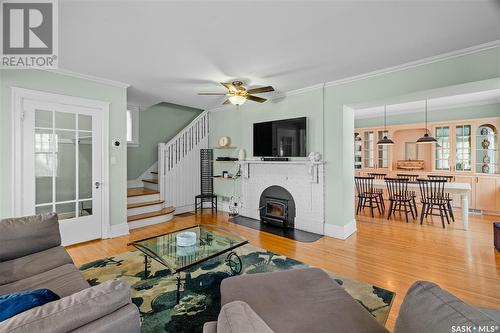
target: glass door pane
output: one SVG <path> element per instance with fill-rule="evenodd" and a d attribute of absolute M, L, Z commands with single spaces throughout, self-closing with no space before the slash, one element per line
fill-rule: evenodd
<path fill-rule="evenodd" d="M 365 132 L 364 135 L 364 139 L 363 146 L 364 154 L 363 159 L 364 167 L 373 168 L 375 160 L 374 159 L 374 133 L 372 132 Z"/>
<path fill-rule="evenodd" d="M 57 212 L 60 220 L 70 219 L 82 216 L 92 215 L 92 138 L 92 116 L 74 113 L 42 110 L 35 110 L 35 195 L 36 199 L 35 206 L 36 213 L 49 212 Z"/>
<path fill-rule="evenodd" d="M 387 145 L 378 145 L 378 167 L 381 168 L 388 168 L 389 154 L 389 146 Z M 388 136 L 388 132 L 386 131 L 378 131 L 378 140 L 381 140 L 384 136 Z"/>
<path fill-rule="evenodd" d="M 471 156 L 471 125 L 459 125 L 455 127 L 456 133 L 455 137 L 456 141 L 456 145 L 455 166 L 457 171 L 471 171 L 471 163 L 472 165 Z"/>
<path fill-rule="evenodd" d="M 449 134 L 450 130 L 448 126 L 444 126 L 442 127 L 436 127 L 436 134 L 435 132 L 437 143 L 433 146 L 435 146 L 435 170 L 449 170 L 450 168 L 449 162 L 450 150 L 450 136 Z"/>

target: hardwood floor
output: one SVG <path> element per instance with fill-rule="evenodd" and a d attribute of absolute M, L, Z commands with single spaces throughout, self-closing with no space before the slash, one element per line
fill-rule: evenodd
<path fill-rule="evenodd" d="M 325 237 L 313 243 L 302 243 L 230 223 L 227 214 L 220 213 L 214 217 L 207 211 L 202 215 L 177 217 L 165 223 L 132 230 L 130 235 L 107 240 L 98 240 L 72 246 L 67 248 L 75 263 L 80 265 L 107 256 L 131 250 L 127 245 L 128 242 L 171 231 L 199 223 L 213 223 L 223 225 L 232 229 L 248 239 L 252 245 L 266 249 L 345 276 L 364 281 L 396 292 L 396 297 L 386 326 L 392 331 L 398 311 L 408 287 L 416 280 L 428 280 L 436 283 L 470 304 L 478 306 L 500 308 L 500 253 L 494 249 L 492 223 L 500 217 L 470 215 L 470 230 L 464 232 L 458 211 L 457 221 L 443 229 L 438 217 L 420 226 L 417 221 L 406 224 L 397 213 L 396 219 L 389 221 L 382 217 L 369 218 L 369 210 L 365 209 L 366 213 L 357 217 L 357 232 L 346 240 L 341 240 Z"/>

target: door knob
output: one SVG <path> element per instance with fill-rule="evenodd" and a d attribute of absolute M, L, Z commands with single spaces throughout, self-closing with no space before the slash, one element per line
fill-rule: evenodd
<path fill-rule="evenodd" d="M 95 184 L 95 188 L 98 189 L 100 188 L 101 184 L 100 182 L 96 181 Z"/>

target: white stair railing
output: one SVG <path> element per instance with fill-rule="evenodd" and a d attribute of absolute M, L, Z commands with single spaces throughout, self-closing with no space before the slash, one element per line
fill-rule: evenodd
<path fill-rule="evenodd" d="M 158 144 L 158 181 L 161 200 L 164 200 L 164 207 L 172 206 L 176 208 L 176 213 L 183 213 L 194 209 L 194 197 L 200 193 L 200 149 L 208 148 L 209 116 L 208 111 L 204 111 L 187 126 L 168 142 Z"/>

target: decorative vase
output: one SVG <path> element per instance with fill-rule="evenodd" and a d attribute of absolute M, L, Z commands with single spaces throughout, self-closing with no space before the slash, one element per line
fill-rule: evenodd
<path fill-rule="evenodd" d="M 485 138 L 482 142 L 482 144 L 481 144 L 483 148 L 484 149 L 488 149 L 490 145 L 490 144 L 489 140 Z"/>
<path fill-rule="evenodd" d="M 488 135 L 488 128 L 484 127 L 483 127 L 480 132 L 481 135 Z"/>
<path fill-rule="evenodd" d="M 238 158 L 240 161 L 244 161 L 246 157 L 246 154 L 244 149 L 240 149 L 239 151 Z"/>
<path fill-rule="evenodd" d="M 490 157 L 487 155 L 486 154 L 483 158 L 483 163 L 487 164 L 490 163 Z"/>
<path fill-rule="evenodd" d="M 482 172 L 485 173 L 489 173 L 490 169 L 489 165 L 488 164 L 484 164 L 482 167 Z"/>

